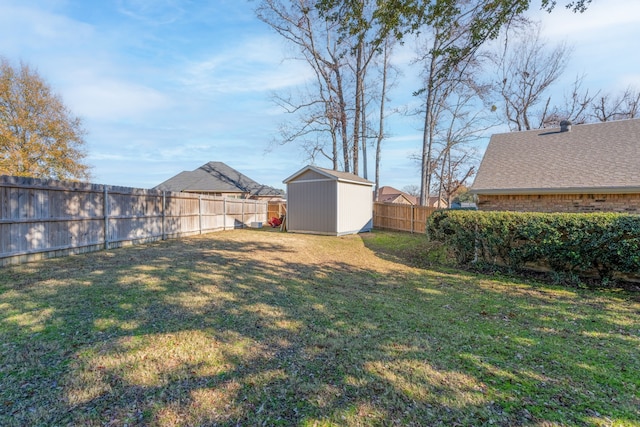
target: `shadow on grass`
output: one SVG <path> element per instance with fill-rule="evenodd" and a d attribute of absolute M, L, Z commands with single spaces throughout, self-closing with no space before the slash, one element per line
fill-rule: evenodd
<path fill-rule="evenodd" d="M 0 425 L 216 425 L 312 425 L 316 422 L 340 425 L 480 425 L 484 424 L 513 425 L 545 422 L 587 424 L 612 419 L 620 423 L 638 418 L 638 323 L 640 307 L 625 301 L 487 280 L 474 280 L 474 275 L 416 270 L 369 255 L 358 238 L 330 238 L 236 231 L 19 266 L 3 270 L 0 282 Z"/>

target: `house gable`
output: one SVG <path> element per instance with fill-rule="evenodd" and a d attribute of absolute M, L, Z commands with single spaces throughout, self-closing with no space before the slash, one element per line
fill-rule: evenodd
<path fill-rule="evenodd" d="M 280 190 L 260 184 L 222 162 L 209 162 L 192 171 L 184 171 L 153 188 L 159 190 L 182 192 L 188 192 L 227 195 L 234 195 L 237 197 L 281 197 L 285 194 Z"/>
<path fill-rule="evenodd" d="M 409 194 L 395 188 L 388 186 L 383 186 L 378 189 L 377 202 L 391 203 L 406 204 L 417 205 L 418 201 L 416 197 L 409 195 Z"/>

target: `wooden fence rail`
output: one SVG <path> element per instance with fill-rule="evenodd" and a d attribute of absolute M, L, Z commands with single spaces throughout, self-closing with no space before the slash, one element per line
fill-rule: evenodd
<path fill-rule="evenodd" d="M 57 181 L 18 177 L 0 176 L 0 266 L 44 258 L 112 248 L 131 244 L 249 226 L 253 222 L 267 222 L 267 201 L 239 199 L 231 199 L 187 193 L 179 193 L 82 183 Z"/>
<path fill-rule="evenodd" d="M 426 220 L 437 208 L 411 205 L 389 203 L 375 202 L 373 207 L 374 211 L 373 214 L 374 228 L 404 231 L 415 233 L 424 233 L 426 230 Z"/>

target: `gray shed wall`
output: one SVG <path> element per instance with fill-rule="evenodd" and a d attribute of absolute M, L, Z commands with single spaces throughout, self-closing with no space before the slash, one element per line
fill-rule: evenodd
<path fill-rule="evenodd" d="M 292 232 L 303 232 L 315 234 L 336 234 L 337 224 L 336 212 L 337 208 L 336 182 L 320 176 L 324 180 L 312 181 L 304 181 L 312 177 L 303 174 L 300 178 L 287 184 L 287 229 Z"/>

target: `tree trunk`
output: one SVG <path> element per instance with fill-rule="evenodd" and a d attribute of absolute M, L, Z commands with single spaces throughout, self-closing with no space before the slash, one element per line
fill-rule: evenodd
<path fill-rule="evenodd" d="M 429 197 L 432 171 L 432 164 L 431 160 L 434 131 L 435 124 L 433 115 L 434 101 L 434 91 L 436 75 L 436 56 L 433 48 L 431 55 L 429 74 L 427 82 L 427 93 L 425 105 L 425 111 L 423 137 L 423 143 L 421 161 L 421 177 L 420 206 L 427 206 Z"/>
<path fill-rule="evenodd" d="M 358 43 L 356 54 L 356 71 L 355 69 L 356 84 L 354 108 L 353 141 L 353 156 L 352 154 L 353 162 L 353 173 L 357 175 L 359 174 L 359 150 L 360 120 L 361 116 L 363 79 L 362 73 L 363 73 L 362 59 L 363 49 L 363 41 L 360 39 Z"/>
<path fill-rule="evenodd" d="M 379 178 L 381 155 L 381 144 L 384 137 L 384 116 L 387 80 L 387 75 L 389 58 L 388 41 L 385 40 L 384 48 L 383 67 L 381 94 L 379 117 L 379 123 L 378 134 L 376 143 L 375 166 L 375 199 L 377 202 L 380 185 Z"/>
<path fill-rule="evenodd" d="M 362 96 L 361 99 L 362 106 L 361 111 L 361 139 L 362 143 L 363 175 L 364 179 L 368 179 L 368 170 L 367 147 L 367 140 L 368 142 L 367 133 L 367 122 L 366 105 L 366 101 L 364 96 Z M 365 86 L 364 81 L 362 85 L 363 93 L 365 93 Z"/>

